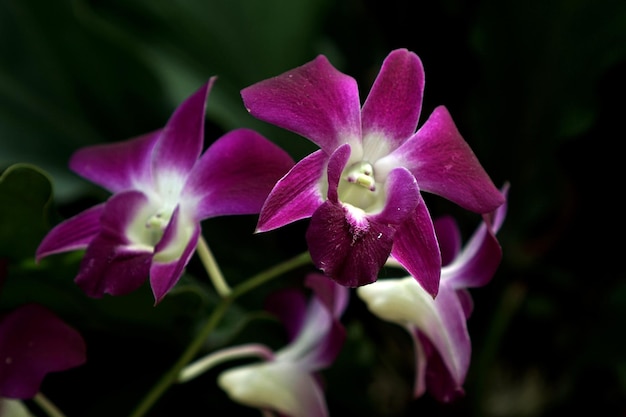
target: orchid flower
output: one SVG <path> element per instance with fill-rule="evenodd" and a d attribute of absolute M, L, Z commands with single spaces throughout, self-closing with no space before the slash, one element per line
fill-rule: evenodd
<path fill-rule="evenodd" d="M 27 416 L 28 412 L 20 400 L 33 398 L 38 394 L 40 386 L 48 373 L 66 370 L 81 365 L 86 361 L 85 344 L 80 334 L 45 307 L 37 304 L 24 304 L 0 318 L 0 417 Z"/>
<path fill-rule="evenodd" d="M 323 275 L 312 273 L 307 276 L 306 283 L 314 293 L 307 305 L 304 293 L 295 289 L 285 289 L 270 296 L 267 303 L 268 311 L 276 315 L 285 324 L 290 343 L 274 353 L 269 347 L 256 344 L 230 347 L 217 352 L 189 366 L 183 373 L 180 380 L 187 380 L 199 373 L 198 369 L 204 371 L 209 367 L 226 360 L 250 356 L 260 357 L 263 361 L 238 366 L 222 372 L 218 377 L 218 385 L 224 389 L 233 401 L 262 410 L 271 410 L 290 417 L 328 417 L 328 411 L 319 377 L 319 371 L 331 364 L 338 354 L 345 339 L 345 331 L 339 320 L 347 305 L 349 293 L 348 289 L 333 282 Z"/>
<path fill-rule="evenodd" d="M 421 190 L 441 196 L 469 210 L 480 213 L 490 212 L 503 203 L 503 198 L 456 127 L 445 106 L 437 107 L 422 127 L 416 131 L 421 110 L 424 85 L 424 72 L 419 56 L 405 49 L 396 49 L 387 56 L 362 108 L 356 80 L 333 67 L 325 56 L 320 55 L 309 63 L 243 89 L 241 93 L 245 106 L 253 116 L 308 138 L 321 148 L 297 163 L 273 188 L 260 213 L 257 231 L 264 232 L 310 216 L 306 237 L 311 257 L 318 268 L 342 285 L 356 287 L 373 282 L 391 253 L 433 297 L 438 291 L 441 261 L 431 217 L 421 195 Z"/>
<path fill-rule="evenodd" d="M 207 83 L 182 103 L 173 114 L 164 128 L 121 143 L 97 145 L 78 150 L 70 159 L 70 167 L 78 174 L 114 193 L 107 201 L 86 210 L 54 227 L 41 242 L 36 253 L 37 260 L 52 254 L 80 249 L 87 249 L 75 281 L 89 296 L 100 297 L 105 294 L 122 295 L 136 290 L 149 277 L 156 304 L 179 280 L 197 245 L 201 231 L 200 221 L 217 216 L 258 213 L 274 183 L 293 166 L 293 160 L 285 151 L 252 130 L 238 129 L 227 133 L 217 140 L 200 156 L 203 144 L 206 100 L 216 77 L 212 77 Z"/>
<path fill-rule="evenodd" d="M 460 250 L 461 242 L 460 233 L 455 221 L 450 216 L 436 219 L 435 224 L 445 264 L 442 268 L 440 290 L 435 300 L 411 277 L 396 279 L 382 279 L 368 286 L 357 288 L 357 294 L 367 305 L 370 311 L 382 319 L 404 326 L 413 338 L 416 358 L 416 374 L 414 392 L 415 397 L 420 397 L 427 389 L 438 401 L 449 402 L 464 394 L 463 386 L 470 363 L 471 343 L 467 327 L 467 321 L 473 309 L 473 301 L 467 288 L 484 286 L 491 280 L 501 260 L 501 248 L 495 236 L 505 218 L 507 205 L 505 202 L 491 215 L 484 215 L 485 220 L 474 233 L 464 248 Z M 503 189 L 503 195 L 508 194 L 508 183 Z M 399 266 L 394 260 L 390 260 L 390 265 Z"/>

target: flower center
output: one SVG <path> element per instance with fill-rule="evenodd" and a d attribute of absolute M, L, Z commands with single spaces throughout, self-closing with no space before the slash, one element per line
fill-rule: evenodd
<path fill-rule="evenodd" d="M 381 192 L 382 186 L 376 183 L 376 181 L 372 164 L 366 161 L 360 161 L 351 165 L 344 170 L 338 189 L 339 198 L 342 203 L 346 203 L 358 208 L 368 213 L 378 210 L 382 207 L 383 202 L 381 197 L 384 193 Z"/>
<path fill-rule="evenodd" d="M 348 182 L 357 184 L 368 189 L 371 191 L 375 191 L 376 187 L 375 184 L 375 180 L 373 176 L 374 173 L 372 165 L 368 162 L 364 161 L 361 161 L 348 168 L 345 178 Z"/>
<path fill-rule="evenodd" d="M 154 246 L 159 242 L 163 235 L 164 231 L 168 224 L 172 213 L 168 211 L 160 210 L 148 218 L 145 223 L 145 227 L 146 235 L 145 233 L 146 243 L 151 244 L 149 245 Z"/>

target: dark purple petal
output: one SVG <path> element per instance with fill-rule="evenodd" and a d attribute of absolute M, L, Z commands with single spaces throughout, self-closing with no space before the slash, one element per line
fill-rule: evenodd
<path fill-rule="evenodd" d="M 417 180 L 421 190 L 439 195 L 466 209 L 479 213 L 485 213 L 493 211 L 504 202 L 504 197 L 495 186 L 471 149 L 459 133 L 450 115 L 445 107 L 441 106 L 436 108 L 423 126 L 410 139 L 388 156 L 377 162 L 377 173 L 383 174 L 384 170 L 390 170 L 398 166 L 404 166 L 412 172 Z"/>
<path fill-rule="evenodd" d="M 39 245 L 36 251 L 36 259 L 38 263 L 43 258 L 52 254 L 82 249 L 86 248 L 99 232 L 101 228 L 100 223 L 100 218 L 104 208 L 104 204 L 99 204 L 84 211 L 60 223 L 48 232 Z"/>
<path fill-rule="evenodd" d="M 101 220 L 102 230 L 89 245 L 81 264 L 80 269 L 75 281 L 89 296 L 98 298 L 105 294 L 122 295 L 132 292 L 141 286 L 148 276 L 153 254 L 152 248 L 136 248 L 131 245 L 125 233 L 127 227 L 133 220 L 137 212 L 147 204 L 147 197 L 139 191 L 129 191 L 113 195 L 105 205 Z"/>
<path fill-rule="evenodd" d="M 294 161 L 285 151 L 256 132 L 248 129 L 238 129 L 227 133 L 210 146 L 192 170 L 185 186 L 183 200 L 188 196 L 199 199 L 196 214 L 197 220 L 223 215 L 248 214 L 258 214 L 266 198 L 278 180 L 292 168 Z"/>
<path fill-rule="evenodd" d="M 422 395 L 425 388 L 436 400 L 445 403 L 450 403 L 464 396 L 465 392 L 463 386 L 464 379 L 459 382 L 454 377 L 442 359 L 440 354 L 425 335 L 418 331 L 417 337 L 421 345 L 422 355 L 415 360 L 425 362 L 425 366 L 423 378 L 423 386 L 417 388 L 419 384 L 416 384 L 416 397 Z"/>
<path fill-rule="evenodd" d="M 390 150 L 396 149 L 400 144 L 413 135 L 417 127 L 421 110 L 424 85 L 424 70 L 420 59 L 416 54 L 405 49 L 398 49 L 391 52 L 386 58 L 367 98 L 362 109 L 363 139 L 367 140 L 368 134 L 375 134 L 379 138 L 381 133 L 385 139 L 389 141 Z"/>
<path fill-rule="evenodd" d="M 417 206 L 413 215 L 408 218 L 397 230 L 391 254 L 417 281 L 428 293 L 435 297 L 438 292 L 441 268 L 441 256 L 432 221 L 425 203 L 422 199 Z"/>
<path fill-rule="evenodd" d="M 279 180 L 270 193 L 261 210 L 257 227 L 257 232 L 265 232 L 298 220 L 310 217 L 314 212 L 324 201 L 320 186 L 326 163 L 327 155 L 320 150 L 309 155 L 296 164 L 283 178 Z"/>
<path fill-rule="evenodd" d="M 160 176 L 169 176 L 173 172 L 186 175 L 193 167 L 201 153 L 204 141 L 204 130 L 206 103 L 209 92 L 216 77 L 211 77 L 209 81 L 183 102 L 174 112 L 163 129 L 155 148 L 152 162 L 155 175 Z"/>
<path fill-rule="evenodd" d="M 462 241 L 460 231 L 455 219 L 451 216 L 442 216 L 433 221 L 436 236 L 438 240 L 442 258 L 442 265 L 448 265 L 458 254 L 462 247 Z"/>
<path fill-rule="evenodd" d="M 173 214 L 161 240 L 156 246 L 154 252 L 155 253 L 150 270 L 150 282 L 155 300 L 155 304 L 159 303 L 163 298 L 179 280 L 192 255 L 194 254 L 201 231 L 200 224 L 196 223 L 190 225 L 180 218 L 180 211 L 178 207 Z M 180 252 L 181 246 L 183 249 L 181 254 Z"/>
<path fill-rule="evenodd" d="M 305 282 L 307 286 L 313 289 L 315 297 L 328 314 L 328 318 L 331 322 L 326 334 L 320 335 L 320 339 L 314 352 L 307 359 L 311 365 L 320 369 L 329 365 L 333 362 L 339 353 L 344 343 L 346 335 L 345 329 L 340 322 L 340 318 L 348 304 L 349 292 L 347 288 L 338 284 L 324 275 L 315 273 L 311 273 L 306 276 Z"/>
<path fill-rule="evenodd" d="M 283 324 L 287 331 L 288 339 L 290 342 L 294 340 L 300 332 L 304 324 L 306 309 L 307 311 L 307 302 L 303 293 L 295 288 L 285 288 L 269 295 L 265 302 L 265 309 L 270 313 L 275 315 Z"/>
<path fill-rule="evenodd" d="M 152 180 L 151 166 L 152 150 L 161 133 L 161 129 L 132 139 L 116 143 L 96 145 L 78 150 L 72 156 L 69 162 L 70 168 L 83 177 L 99 185 L 112 192 L 117 192 L 141 187 L 150 186 Z"/>
<path fill-rule="evenodd" d="M 245 106 L 252 115 L 257 118 L 294 132 L 312 141 L 329 155 L 338 146 L 350 140 L 360 140 L 361 135 L 360 110 L 360 99 L 356 80 L 340 72 L 332 66 L 326 57 L 320 55 L 313 61 L 277 76 L 257 83 L 242 90 L 241 93 Z"/>
<path fill-rule="evenodd" d="M 349 291 L 343 286 L 338 285 L 333 281 L 328 279 L 325 275 L 314 273 L 309 273 L 305 280 L 305 284 L 313 290 L 315 295 L 335 318 L 339 318 L 343 313 L 347 305 L 349 297 Z"/>
<path fill-rule="evenodd" d="M 0 397 L 24 399 L 31 398 L 37 393 L 46 374 L 52 372 L 63 371 L 81 365 L 86 361 L 85 344 L 79 333 L 60 319 L 45 307 L 34 304 L 26 304 L 14 310 L 0 320 Z"/>
<path fill-rule="evenodd" d="M 395 230 L 393 226 L 372 222 L 366 216 L 352 212 L 340 205 L 327 201 L 313 215 L 306 233 L 306 238 L 313 263 L 328 276 L 340 284 L 349 287 L 356 287 L 374 282 L 377 278 L 378 273 L 387 259 L 392 247 Z"/>

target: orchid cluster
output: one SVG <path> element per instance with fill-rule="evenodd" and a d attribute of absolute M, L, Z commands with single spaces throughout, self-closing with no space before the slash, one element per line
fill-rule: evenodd
<path fill-rule="evenodd" d="M 457 129 L 446 107 L 438 106 L 418 129 L 424 89 L 424 70 L 417 54 L 400 48 L 387 55 L 363 105 L 356 80 L 336 69 L 323 54 L 301 66 L 243 89 L 240 96 L 250 115 L 308 139 L 320 148 L 297 162 L 275 143 L 253 130 L 242 128 L 227 132 L 203 151 L 206 103 L 217 77 L 212 77 L 176 109 L 164 127 L 126 141 L 83 148 L 74 153 L 68 165 L 77 174 L 111 192 L 109 199 L 57 224 L 42 238 L 35 255 L 36 262 L 63 252 L 85 251 L 74 282 L 90 297 L 119 296 L 138 290 L 148 279 L 156 307 L 178 283 L 195 253 L 199 256 L 221 300 L 198 336 L 132 414 L 136 417 L 146 414 L 162 393 L 175 383 L 182 384 L 220 365 L 227 368 L 217 376 L 217 383 L 233 401 L 268 414 L 295 417 L 322 417 L 330 415 L 324 393 L 323 372 L 337 359 L 347 335 L 341 319 L 354 295 L 364 302 L 375 317 L 405 327 L 414 343 L 416 398 L 428 392 L 439 401 L 450 402 L 461 396 L 471 357 L 471 343 L 466 323 L 474 306 L 468 289 L 486 285 L 494 275 L 503 256 L 496 235 L 505 218 L 508 184 L 497 188 Z M 0 317 L 0 417 L 29 415 L 19 399 L 43 398 L 38 389 L 45 374 L 81 365 L 88 358 L 81 336 L 41 306 L 27 305 Z M 309 250 L 231 288 L 202 234 L 202 222 L 211 217 L 258 214 L 255 233 L 266 233 L 298 221 L 309 221 L 304 237 Z M 311 270 L 297 288 L 287 286 L 267 299 L 267 311 L 283 323 L 288 337 L 281 349 L 257 343 L 223 347 L 212 352 L 202 352 L 203 343 L 238 297 L 289 271 L 307 265 Z M 432 218 L 422 193 L 437 195 L 483 217 L 478 228 L 465 244 L 453 217 Z M 398 272 L 399 278 L 380 277 L 382 268 Z"/>

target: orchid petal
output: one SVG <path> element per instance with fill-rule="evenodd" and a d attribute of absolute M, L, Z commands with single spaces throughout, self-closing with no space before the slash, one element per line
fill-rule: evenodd
<path fill-rule="evenodd" d="M 378 141 L 382 140 L 388 143 L 389 147 L 388 151 L 394 150 L 404 141 L 414 134 L 417 127 L 422 105 L 422 100 L 424 88 L 424 71 L 421 61 L 417 55 L 405 49 L 398 49 L 393 51 L 387 56 L 382 65 L 379 73 L 364 104 L 362 110 L 363 140 L 365 149 L 369 146 L 368 141 Z"/>
<path fill-rule="evenodd" d="M 60 223 L 50 230 L 40 243 L 36 251 L 36 259 L 38 263 L 44 257 L 54 254 L 69 251 L 83 249 L 93 240 L 100 230 L 100 218 L 104 209 L 104 204 L 99 204 L 88 209 Z"/>
<path fill-rule="evenodd" d="M 279 291 L 274 292 L 267 297 L 265 304 L 265 308 L 269 313 L 274 315 L 282 322 L 286 329 L 289 342 L 293 341 L 300 332 L 305 322 L 307 307 L 307 303 L 304 294 L 296 288 L 286 288 Z"/>
<path fill-rule="evenodd" d="M 411 173 L 407 170 L 403 168 L 397 168 L 390 173 L 387 179 L 385 186 L 387 197 L 383 210 L 378 214 L 371 216 L 371 221 L 393 225 L 398 225 L 404 222 L 410 216 L 414 213 L 418 206 L 423 203 L 417 183 Z"/>
<path fill-rule="evenodd" d="M 399 165 L 408 168 L 414 175 L 423 191 L 434 193 L 451 201 L 466 209 L 479 213 L 488 213 L 504 203 L 504 197 L 495 186 L 471 149 L 459 133 L 450 115 L 445 107 L 439 106 L 433 112 L 424 125 L 408 140 L 392 153 L 377 162 L 375 168 L 383 172 L 388 171 Z"/>
<path fill-rule="evenodd" d="M 61 371 L 81 365 L 86 361 L 84 341 L 78 332 L 64 322 L 45 307 L 35 304 L 26 304 L 14 310 L 0 320 L 0 393 L 0 397 L 23 399 L 31 398 L 36 395 L 45 376 L 51 372 Z"/>
<path fill-rule="evenodd" d="M 464 380 L 457 381 L 444 362 L 436 348 L 425 335 L 416 328 L 411 330 L 417 347 L 418 344 L 420 350 L 416 349 L 416 357 L 421 363 L 417 368 L 414 395 L 416 398 L 421 396 L 427 389 L 434 398 L 441 402 L 448 403 L 453 401 L 463 396 L 465 392 L 462 385 Z"/>
<path fill-rule="evenodd" d="M 279 180 L 270 193 L 261 210 L 257 227 L 257 232 L 265 232 L 298 220 L 310 217 L 313 213 L 324 201 L 320 186 L 326 162 L 326 155 L 320 150 L 311 154 L 296 164 L 283 178 Z"/>
<path fill-rule="evenodd" d="M 91 297 L 100 297 L 107 293 L 113 295 L 124 295 L 137 289 L 147 279 L 153 254 L 152 248 L 133 245 L 126 235 L 126 231 L 128 227 L 147 204 L 147 197 L 142 193 L 135 190 L 116 194 L 109 199 L 105 206 L 101 219 L 102 230 L 89 245 L 83 259 L 75 282 Z"/>
<path fill-rule="evenodd" d="M 345 287 L 338 285 L 327 277 L 321 274 L 315 273 L 311 273 L 306 276 L 305 283 L 309 287 L 313 289 L 315 295 L 332 315 L 337 319 L 343 314 L 348 303 L 349 296 L 349 292 Z"/>
<path fill-rule="evenodd" d="M 439 286 L 441 267 L 441 257 L 439 248 L 431 218 L 427 208 L 420 195 L 420 202 L 417 206 L 413 215 L 408 218 L 397 230 L 391 254 L 415 279 L 433 298 L 437 295 Z"/>
<path fill-rule="evenodd" d="M 365 301 L 369 309 L 380 318 L 404 326 L 409 324 L 427 336 L 430 341 L 441 356 L 443 362 L 457 384 L 462 385 L 469 367 L 471 352 L 471 345 L 466 325 L 464 310 L 454 290 L 446 285 L 441 286 L 439 293 L 435 299 L 419 285 L 415 281 L 411 276 L 403 279 L 382 279 L 370 285 L 357 289 L 358 296 Z"/>
<path fill-rule="evenodd" d="M 34 417 L 34 416 L 21 400 L 14 400 L 0 397 L 0 417 Z"/>
<path fill-rule="evenodd" d="M 152 185 L 151 161 L 153 148 L 162 133 L 160 129 L 123 142 L 97 145 L 80 149 L 73 154 L 69 162 L 69 166 L 74 172 L 114 193 L 130 189 L 148 187 Z"/>
<path fill-rule="evenodd" d="M 456 222 L 452 216 L 442 216 L 433 221 L 436 236 L 438 240 L 442 258 L 442 265 L 447 265 L 458 255 L 462 247 L 462 243 L 460 231 Z"/>
<path fill-rule="evenodd" d="M 306 238 L 311 256 L 315 266 L 342 286 L 355 287 L 368 284 L 376 280 L 378 273 L 387 259 L 392 247 L 395 230 L 393 226 L 372 221 L 359 209 L 350 210 L 338 204 L 327 201 L 312 215 L 306 234 Z"/>
<path fill-rule="evenodd" d="M 189 175 L 184 191 L 183 200 L 188 195 L 199 200 L 196 215 L 198 220 L 221 215 L 250 214 L 258 214 L 269 193 L 280 178 L 294 165 L 294 161 L 285 151 L 256 132 L 248 129 L 237 129 L 226 134 L 212 144 L 202 156 Z"/>
<path fill-rule="evenodd" d="M 341 177 L 341 175 L 351 154 L 351 148 L 347 143 L 338 147 L 331 155 L 328 161 L 327 171 L 328 185 L 327 197 L 329 201 L 338 204 L 339 202 L 338 191 L 338 187 Z"/>
<path fill-rule="evenodd" d="M 216 77 L 212 77 L 209 81 L 178 106 L 163 129 L 155 148 L 152 163 L 158 182 L 169 181 L 169 177 L 175 173 L 179 176 L 186 176 L 193 167 L 201 153 L 204 140 L 204 128 L 207 97 Z"/>
<path fill-rule="evenodd" d="M 241 94 L 246 108 L 255 117 L 298 134 L 312 141 L 328 154 L 341 144 L 355 140 L 360 142 L 361 133 L 360 114 L 360 101 L 358 87 L 354 79 L 340 72 L 332 66 L 326 57 L 320 55 L 312 61 L 275 77 L 259 82 L 242 90 Z"/>
<path fill-rule="evenodd" d="M 155 304 L 159 303 L 170 289 L 176 284 L 182 275 L 184 269 L 193 255 L 197 245 L 201 230 L 199 224 L 186 221 L 178 208 L 174 213 L 168 225 L 160 242 L 156 245 L 152 264 L 150 268 L 150 282 L 155 300 Z"/>
<path fill-rule="evenodd" d="M 484 286 L 492 279 L 500 263 L 502 256 L 502 249 L 495 235 L 504 221 L 508 205 L 506 201 L 492 213 L 483 215 L 484 220 L 470 238 L 460 254 L 455 258 L 451 264 L 445 266 L 442 270 L 442 279 L 447 279 L 454 288 L 467 288 Z M 508 194 L 509 185 L 505 184 L 501 191 L 505 199 Z"/>
<path fill-rule="evenodd" d="M 313 288 L 315 295 L 308 304 L 303 322 L 296 339 L 276 354 L 276 360 L 297 362 L 309 370 L 316 370 L 328 366 L 337 356 L 345 340 L 345 330 L 338 320 L 347 305 L 348 289 L 339 285 L 321 274 L 311 273 L 306 277 L 306 284 Z"/>
<path fill-rule="evenodd" d="M 328 413 L 322 390 L 315 378 L 297 365 L 289 362 L 274 361 L 240 366 L 225 371 L 218 376 L 218 385 L 226 391 L 231 399 L 248 406 L 265 410 L 273 410 L 290 417 L 327 417 Z"/>

